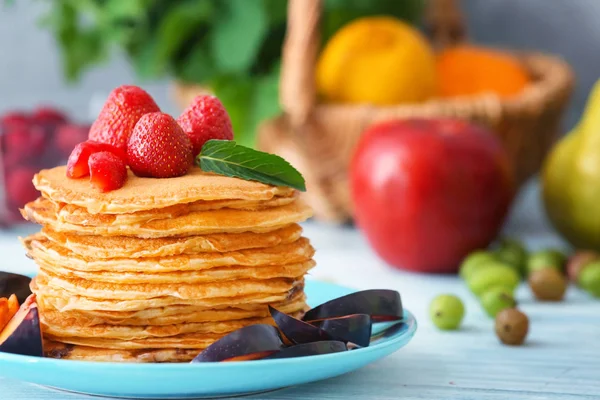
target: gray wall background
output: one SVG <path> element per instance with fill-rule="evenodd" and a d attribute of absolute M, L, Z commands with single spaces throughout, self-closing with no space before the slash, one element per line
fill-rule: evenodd
<path fill-rule="evenodd" d="M 29 0 L 16 0 L 13 6 L 7 7 L 0 2 L 0 112 L 18 108 L 30 108 L 38 104 L 50 103 L 58 105 L 82 120 L 93 119 L 109 90 L 121 84 L 137 82 L 124 56 L 117 54 L 107 63 L 89 71 L 78 85 L 68 85 L 63 80 L 59 54 L 51 34 L 37 26 L 37 20 L 51 1 Z M 577 76 L 577 90 L 570 110 L 565 120 L 567 128 L 572 126 L 579 117 L 589 89 L 600 75 L 600 23 L 600 0 L 461 0 L 467 18 L 470 37 L 476 42 L 522 49 L 537 49 L 561 55 L 571 63 Z M 169 80 L 142 84 L 155 98 L 161 107 L 168 112 L 176 113 L 176 108 L 170 99 Z"/>

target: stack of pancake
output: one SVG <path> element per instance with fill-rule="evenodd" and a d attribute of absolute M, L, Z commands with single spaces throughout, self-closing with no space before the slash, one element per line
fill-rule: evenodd
<path fill-rule="evenodd" d="M 140 362 L 187 362 L 213 342 L 228 333 L 250 324 L 271 322 L 267 304 L 295 316 L 305 312 L 304 276 L 314 265 L 314 251 L 298 224 L 311 216 L 311 210 L 299 200 L 293 189 L 204 173 L 197 168 L 180 178 L 162 179 L 142 178 L 130 175 L 124 188 L 101 194 L 91 187 L 87 179 L 74 180 L 66 178 L 64 166 L 38 173 L 33 182 L 43 196 L 26 205 L 22 212 L 24 217 L 43 226 L 41 232 L 23 239 L 27 252 L 39 266 L 39 275 L 31 282 L 39 307 L 46 352 L 51 356 L 73 359 Z"/>

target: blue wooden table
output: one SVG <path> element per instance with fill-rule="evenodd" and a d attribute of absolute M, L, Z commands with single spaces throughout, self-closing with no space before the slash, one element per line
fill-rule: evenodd
<path fill-rule="evenodd" d="M 306 225 L 306 233 L 317 249 L 318 266 L 312 273 L 313 277 L 359 288 L 392 288 L 401 291 L 404 305 L 418 317 L 419 329 L 413 341 L 394 355 L 361 370 L 341 377 L 255 396 L 249 398 L 272 400 L 354 399 L 375 400 L 400 399 L 441 399 L 482 400 L 600 399 L 600 301 L 594 300 L 574 287 L 569 288 L 565 302 L 557 303 L 535 303 L 526 285 L 520 288 L 517 297 L 521 308 L 530 318 L 530 334 L 525 346 L 509 347 L 500 345 L 493 331 L 493 321 L 487 317 L 463 283 L 455 277 L 426 276 L 392 270 L 377 259 L 358 232 L 350 228 L 338 228 L 310 223 Z M 533 248 L 564 244 L 552 233 L 542 215 L 535 184 L 523 192 L 504 231 L 522 238 Z M 467 311 L 463 328 L 455 332 L 439 332 L 429 321 L 427 310 L 430 299 L 440 293 L 456 293 L 466 302 Z M 0 400 L 84 400 L 92 397 L 63 393 L 0 378 Z M 27 272 L 34 267 L 23 255 L 13 235 L 6 233 L 0 240 L 0 254 L 13 269 Z"/>

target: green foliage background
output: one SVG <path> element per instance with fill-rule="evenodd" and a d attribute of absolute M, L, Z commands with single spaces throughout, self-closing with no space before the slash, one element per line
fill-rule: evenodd
<path fill-rule="evenodd" d="M 54 34 L 61 48 L 65 76 L 71 81 L 76 81 L 85 70 L 108 59 L 117 47 L 127 54 L 139 78 L 143 80 L 167 76 L 186 82 L 200 83 L 210 87 L 223 102 L 231 115 L 237 140 L 241 144 L 253 146 L 256 127 L 259 121 L 279 114 L 278 93 L 279 63 L 286 25 L 287 0 L 53 0 L 43 22 Z M 392 15 L 411 22 L 419 21 L 423 8 L 423 0 L 324 0 L 324 14 L 322 22 L 323 40 L 327 40 L 334 32 L 350 20 L 367 15 Z"/>

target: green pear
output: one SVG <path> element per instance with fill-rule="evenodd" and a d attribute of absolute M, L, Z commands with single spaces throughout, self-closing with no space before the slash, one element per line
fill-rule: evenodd
<path fill-rule="evenodd" d="M 553 148 L 544 165 L 542 173 L 542 192 L 544 205 L 548 216 L 555 228 L 575 247 L 589 249 L 600 250 L 600 89 L 600 79 L 594 86 L 590 94 L 582 118 L 574 129 L 569 133 Z"/>

